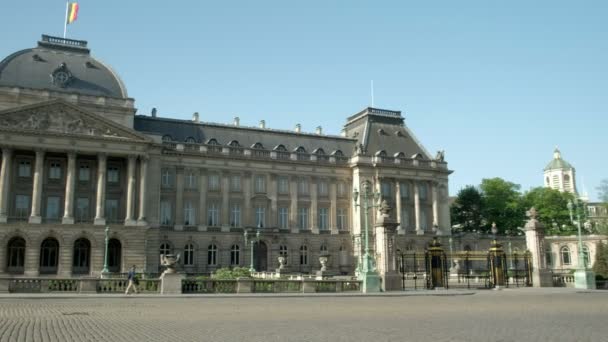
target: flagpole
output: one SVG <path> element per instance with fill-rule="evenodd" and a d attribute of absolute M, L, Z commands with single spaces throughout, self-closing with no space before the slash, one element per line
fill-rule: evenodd
<path fill-rule="evenodd" d="M 63 38 L 65 39 L 66 38 L 67 28 L 68 13 L 69 9 L 69 1 L 70 0 L 66 1 L 66 9 L 65 13 L 64 28 Z"/>

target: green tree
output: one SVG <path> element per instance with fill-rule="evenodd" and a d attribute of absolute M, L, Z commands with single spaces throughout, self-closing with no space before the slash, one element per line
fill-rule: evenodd
<path fill-rule="evenodd" d="M 604 279 L 608 279 L 608 248 L 605 244 L 600 241 L 597 246 L 596 253 L 596 259 L 593 266 L 593 270 L 598 278 L 601 277 Z"/>
<path fill-rule="evenodd" d="M 456 230 L 463 231 L 473 231 L 479 229 L 482 225 L 482 218 L 483 202 L 481 194 L 479 190 L 473 186 L 469 185 L 459 191 L 456 199 L 451 208 L 452 225 L 459 227 Z"/>
<path fill-rule="evenodd" d="M 544 224 L 548 235 L 557 235 L 572 234 L 574 227 L 570 221 L 570 217 L 567 205 L 569 200 L 574 200 L 574 196 L 570 193 L 562 192 L 550 188 L 542 187 L 538 187 L 530 190 L 523 195 L 522 205 L 527 209 L 535 207 L 539 215 L 538 219 Z"/>
<path fill-rule="evenodd" d="M 525 220 L 525 210 L 522 205 L 520 190 L 520 185 L 505 180 L 501 178 L 491 178 L 487 179 L 483 179 L 480 186 L 484 206 L 482 215 L 487 223 L 481 229 L 486 232 L 489 231 L 492 223 L 496 223 L 499 235 L 503 233 L 507 230 L 515 231 L 516 227 L 522 227 Z"/>

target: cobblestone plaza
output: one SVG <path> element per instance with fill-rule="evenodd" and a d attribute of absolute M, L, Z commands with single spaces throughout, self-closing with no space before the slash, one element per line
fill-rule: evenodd
<path fill-rule="evenodd" d="M 596 291 L 578 292 L 574 290 L 554 289 L 520 289 L 516 290 L 469 292 L 421 292 L 416 295 L 344 296 L 270 297 L 266 296 L 234 297 L 210 296 L 192 297 L 82 297 L 75 298 L 47 297 L 0 297 L 0 341 L 304 341 L 568 341 L 608 341 L 608 328 L 605 323 L 605 315 L 608 310 L 608 292 Z"/>

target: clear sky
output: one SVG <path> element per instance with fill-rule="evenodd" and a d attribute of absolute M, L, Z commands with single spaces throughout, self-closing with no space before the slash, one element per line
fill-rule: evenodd
<path fill-rule="evenodd" d="M 189 119 L 195 110 L 201 113 L 201 120 L 227 123 L 239 115 L 242 124 L 255 125 L 263 118 L 270 128 L 292 129 L 299 122 L 307 132 L 321 125 L 326 133 L 338 134 L 347 117 L 371 104 L 370 80 L 374 80 L 376 107 L 403 111 L 408 125 L 431 153 L 444 148 L 450 169 L 455 170 L 450 179 L 451 194 L 468 184 L 479 184 L 482 178 L 501 177 L 522 185 L 523 189 L 542 185 L 542 169 L 551 160 L 554 147 L 558 145 L 565 159 L 576 166 L 579 190 L 583 179 L 592 199 L 596 199 L 595 188 L 602 178 L 608 178 L 608 116 L 608 1 L 353 1 L 262 1 L 151 1 L 81 0 L 79 19 L 68 27 L 68 38 L 88 40 L 94 55 L 113 66 L 122 77 L 141 114 L 157 106 L 160 116 Z M 66 3 L 59 0 L 3 1 L 0 7 L 0 56 L 25 48 L 33 47 L 42 33 L 62 35 Z"/>

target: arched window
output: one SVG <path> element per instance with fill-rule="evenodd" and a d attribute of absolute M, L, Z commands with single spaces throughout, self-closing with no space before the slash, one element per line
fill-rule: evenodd
<path fill-rule="evenodd" d="M 308 265 L 308 249 L 306 245 L 302 245 L 301 247 L 300 245 L 300 265 Z"/>
<path fill-rule="evenodd" d="M 320 161 L 327 161 L 329 160 L 329 156 L 327 156 L 325 152 L 322 148 L 319 148 L 315 150 L 315 155 L 317 156 L 317 160 Z"/>
<path fill-rule="evenodd" d="M 207 145 L 209 145 L 208 147 L 208 151 L 214 153 L 221 153 L 222 151 L 222 147 L 218 141 L 214 138 L 212 138 L 208 140 Z"/>
<path fill-rule="evenodd" d="M 340 265 L 343 266 L 347 266 L 349 263 L 348 251 L 346 247 L 342 245 L 339 249 Z"/>
<path fill-rule="evenodd" d="M 187 266 L 193 266 L 194 264 L 194 247 L 192 243 L 189 243 L 185 245 L 184 250 L 184 265 Z"/>
<path fill-rule="evenodd" d="M 230 141 L 229 145 L 230 147 L 234 147 L 236 148 L 241 147 L 238 141 L 234 140 L 233 140 L 231 141 Z"/>
<path fill-rule="evenodd" d="M 328 249 L 326 244 L 322 244 L 320 247 L 320 251 L 323 255 L 323 253 L 327 253 Z"/>
<path fill-rule="evenodd" d="M 239 245 L 232 245 L 231 248 L 230 261 L 230 265 L 240 265 L 240 249 Z"/>
<path fill-rule="evenodd" d="M 121 271 L 122 257 L 122 246 L 120 240 L 114 238 L 109 240 L 108 247 L 108 267 L 110 272 L 114 273 L 118 273 Z"/>
<path fill-rule="evenodd" d="M 57 240 L 53 238 L 47 238 L 42 242 L 40 252 L 40 271 L 39 269 L 40 274 L 56 274 L 57 272 L 58 264 L 59 244 Z"/>
<path fill-rule="evenodd" d="M 563 246 L 560 250 L 561 256 L 561 260 L 563 265 L 570 265 L 571 263 L 571 259 L 570 250 L 567 246 Z"/>
<path fill-rule="evenodd" d="M 90 270 L 90 254 L 91 248 L 89 240 L 84 238 L 80 238 L 74 242 L 73 251 L 73 267 L 72 274 L 88 274 Z"/>
<path fill-rule="evenodd" d="M 15 237 L 10 239 L 7 245 L 7 272 L 15 274 L 22 274 L 24 271 L 25 251 L 26 243 L 24 239 L 20 237 Z"/>
<path fill-rule="evenodd" d="M 287 148 L 284 145 L 280 144 L 278 145 L 274 148 L 275 151 L 280 152 L 287 152 Z"/>
<path fill-rule="evenodd" d="M 281 145 L 277 145 L 274 149 L 277 153 L 277 159 L 281 159 L 286 160 L 290 159 L 290 154 L 287 149 L 284 145 L 280 144 Z"/>
<path fill-rule="evenodd" d="M 254 149 L 263 150 L 264 148 L 263 144 L 259 143 L 261 142 L 257 142 L 251 147 Z"/>
<path fill-rule="evenodd" d="M 386 157 L 387 155 L 386 151 L 385 150 L 381 150 L 377 152 L 376 151 L 376 156 L 381 157 Z"/>
<path fill-rule="evenodd" d="M 545 258 L 546 264 L 548 267 L 552 267 L 553 265 L 553 256 L 552 251 L 550 247 L 547 247 L 545 250 Z"/>
<path fill-rule="evenodd" d="M 343 157 L 344 155 L 342 151 L 341 150 L 337 150 L 333 152 L 333 155 L 336 157 Z"/>
<path fill-rule="evenodd" d="M 305 148 L 301 146 L 299 146 L 296 150 L 295 152 L 297 153 L 297 159 L 300 160 L 310 160 L 310 155 L 307 153 Z"/>
<path fill-rule="evenodd" d="M 169 243 L 165 242 L 161 244 L 159 249 L 160 255 L 163 255 L 172 254 L 171 251 L 171 247 Z"/>
<path fill-rule="evenodd" d="M 399 159 L 403 159 L 405 158 L 405 154 L 403 152 L 399 152 L 395 154 L 394 157 Z"/>
<path fill-rule="evenodd" d="M 196 142 L 195 138 L 191 137 L 187 137 L 185 140 L 185 142 L 191 144 L 195 144 Z"/>
<path fill-rule="evenodd" d="M 589 268 L 591 266 L 590 259 L 590 254 L 588 246 L 584 245 L 583 248 L 583 254 L 584 264 L 585 268 Z"/>
<path fill-rule="evenodd" d="M 208 257 L 207 264 L 210 265 L 217 265 L 217 246 L 214 244 L 212 244 L 208 246 Z"/>
<path fill-rule="evenodd" d="M 255 157 L 261 158 L 265 158 L 270 156 L 270 152 L 266 150 L 265 149 L 263 145 L 260 143 L 258 142 L 253 145 L 252 146 L 253 152 L 252 150 L 252 155 Z"/>
<path fill-rule="evenodd" d="M 287 264 L 289 263 L 288 258 L 288 247 L 285 245 L 280 245 L 279 250 L 279 255 L 285 258 L 285 264 Z"/>
<path fill-rule="evenodd" d="M 165 135 L 162 137 L 162 141 L 165 142 L 172 142 L 173 140 L 172 136 L 170 135 Z"/>

